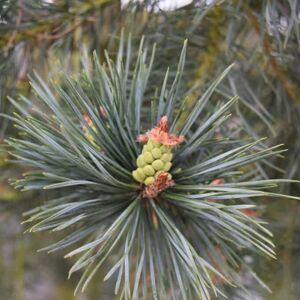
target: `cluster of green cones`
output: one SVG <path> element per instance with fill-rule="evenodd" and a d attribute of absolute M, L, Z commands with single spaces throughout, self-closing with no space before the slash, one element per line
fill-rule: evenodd
<path fill-rule="evenodd" d="M 168 172 L 168 180 L 172 180 L 172 176 L 169 172 L 173 164 L 171 163 L 173 155 L 172 152 L 172 147 L 164 145 L 157 142 L 153 139 L 149 139 L 147 143 L 143 147 L 142 153 L 138 156 L 137 161 L 137 169 L 132 172 L 132 174 L 135 180 L 146 185 L 154 184 L 156 178 L 163 172 Z"/>

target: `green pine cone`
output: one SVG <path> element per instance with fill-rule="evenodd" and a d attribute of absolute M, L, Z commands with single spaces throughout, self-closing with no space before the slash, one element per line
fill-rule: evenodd
<path fill-rule="evenodd" d="M 145 166 L 143 170 L 145 175 L 148 176 L 153 176 L 155 173 L 155 169 L 150 165 L 146 165 L 148 166 Z"/>
<path fill-rule="evenodd" d="M 132 172 L 133 178 L 140 183 L 145 183 L 143 184 L 148 185 L 153 184 L 159 173 L 163 172 L 169 172 L 172 166 L 171 162 L 173 155 L 171 152 L 171 147 L 164 145 L 158 143 L 152 139 L 149 139 L 147 143 L 143 146 L 142 153 L 138 157 L 136 163 L 138 168 Z M 168 173 L 168 179 L 171 180 L 172 178 L 172 174 Z"/>
<path fill-rule="evenodd" d="M 156 159 L 158 160 L 153 161 L 152 165 L 153 167 L 156 171 L 160 171 L 160 170 L 164 169 L 164 162 L 162 160 Z"/>
<path fill-rule="evenodd" d="M 143 156 L 141 155 L 140 154 L 137 160 L 137 166 L 140 168 L 144 168 L 142 167 L 146 166 L 146 162 L 144 160 Z"/>

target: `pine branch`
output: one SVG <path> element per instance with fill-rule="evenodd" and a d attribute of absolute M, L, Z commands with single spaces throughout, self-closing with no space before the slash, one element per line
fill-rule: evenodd
<path fill-rule="evenodd" d="M 291 196 L 277 194 L 274 188 L 285 180 L 262 180 L 254 163 L 280 154 L 284 151 L 280 145 L 268 148 L 260 146 L 261 141 L 248 142 L 236 138 L 225 124 L 229 117 L 228 113 L 236 104 L 236 97 L 217 106 L 209 106 L 211 98 L 230 68 L 226 69 L 210 86 L 191 109 L 186 112 L 181 104 L 185 94 L 181 89 L 186 52 L 186 42 L 183 48 L 173 82 L 167 84 L 168 75 L 159 92 L 151 90 L 152 67 L 156 62 L 155 47 L 150 51 L 141 42 L 138 54 L 133 61 L 130 42 L 122 37 L 115 62 L 106 54 L 106 62 L 101 65 L 95 53 L 92 67 L 86 64 L 83 74 L 74 78 L 65 73 L 63 84 L 47 84 L 36 74 L 31 83 L 43 110 L 34 109 L 34 103 L 23 97 L 23 105 L 15 107 L 21 112 L 12 117 L 22 136 L 7 141 L 16 162 L 30 166 L 33 170 L 14 182 L 15 188 L 26 190 L 54 189 L 60 191 L 61 197 L 47 202 L 27 215 L 30 232 L 67 230 L 65 238 L 44 249 L 50 252 L 70 248 L 65 257 L 78 257 L 68 275 L 82 269 L 83 273 L 75 291 L 84 291 L 99 268 L 107 270 L 106 281 L 116 273 L 117 278 L 115 292 L 123 299 L 147 298 L 150 294 L 154 299 L 173 299 L 210 299 L 213 294 L 222 295 L 227 284 L 242 286 L 238 267 L 244 264 L 239 255 L 240 251 L 252 251 L 268 257 L 275 257 L 270 233 L 264 226 L 264 222 L 247 214 L 247 209 L 254 211 L 255 206 L 249 203 L 249 198 L 264 197 L 281 197 L 299 199 Z M 172 131 L 182 135 L 170 134 L 167 130 L 168 120 Z M 147 143 L 142 148 L 136 137 Z M 24 107 L 29 105 L 29 109 L 24 113 Z M 154 162 L 153 156 L 161 157 Z M 188 115 L 182 120 L 183 112 Z"/>

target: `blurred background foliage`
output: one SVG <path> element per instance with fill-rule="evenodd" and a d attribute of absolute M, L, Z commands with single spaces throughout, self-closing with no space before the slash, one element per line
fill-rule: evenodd
<path fill-rule="evenodd" d="M 157 44 L 157 58 L 154 63 L 154 74 L 150 86 L 154 89 L 162 83 L 165 70 L 170 66 L 170 75 L 175 76 L 175 68 L 184 38 L 188 38 L 188 48 L 183 89 L 190 91 L 187 105 L 193 105 L 196 94 L 204 90 L 212 79 L 230 64 L 235 63 L 234 69 L 218 90 L 220 96 L 229 98 L 235 94 L 239 95 L 240 103 L 235 112 L 236 118 L 246 126 L 248 133 L 255 138 L 268 136 L 267 144 L 284 143 L 289 150 L 284 160 L 273 162 L 277 167 L 269 164 L 261 167 L 262 175 L 300 179 L 300 84 L 300 3 L 296 0 L 230 0 L 226 1 L 200 0 L 168 10 L 162 8 L 161 1 L 131 1 L 105 0 L 2 0 L 0 6 L 0 113 L 14 114 L 7 96 L 17 99 L 19 94 L 33 97 L 28 78 L 34 70 L 47 80 L 60 81 L 60 71 L 65 70 L 75 75 L 81 70 L 82 64 L 88 64 L 88 56 L 94 49 L 103 58 L 105 48 L 113 57 L 122 31 L 125 37 L 131 35 L 134 54 L 143 35 L 147 45 Z M 66 282 L 66 275 L 70 263 L 63 260 L 59 254 L 49 256 L 45 253 L 36 254 L 36 250 L 48 244 L 51 236 L 23 236 L 22 213 L 45 199 L 45 195 L 26 192 L 21 195 L 9 186 L 8 178 L 17 177 L 27 170 L 10 165 L 7 152 L 1 152 L 0 157 L 0 267 L 2 274 L 0 284 L 0 299 L 73 299 L 73 289 L 76 278 Z M 273 291 L 273 295 L 257 290 L 245 273 L 245 280 L 253 295 L 249 298 L 235 292 L 232 299 L 299 299 L 300 295 L 299 218 L 299 204 L 285 200 L 261 200 L 260 205 L 266 208 L 263 217 L 270 223 L 269 228 L 275 233 L 278 261 L 262 262 L 256 258 L 248 258 L 260 275 Z M 80 295 L 75 299 L 113 299 L 110 287 L 99 282 L 84 295 Z M 5 136 L 12 136 L 16 133 L 10 121 L 0 118 L 0 143 L 4 142 Z M 299 196 L 299 187 L 292 185 L 284 185 L 285 191 Z"/>

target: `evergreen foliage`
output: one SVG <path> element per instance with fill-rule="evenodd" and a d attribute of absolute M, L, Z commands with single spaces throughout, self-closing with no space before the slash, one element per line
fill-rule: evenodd
<path fill-rule="evenodd" d="M 284 180 L 263 180 L 254 163 L 279 155 L 285 151 L 280 145 L 267 148 L 261 144 L 261 140 L 253 141 L 240 139 L 225 124 L 229 122 L 230 112 L 236 104 L 238 97 L 221 101 L 213 106 L 209 105 L 212 96 L 221 82 L 231 70 L 232 65 L 219 75 L 191 108 L 185 107 L 184 96 L 181 87 L 186 51 L 186 42 L 183 48 L 174 80 L 168 85 L 168 71 L 159 91 L 151 89 L 148 85 L 155 59 L 155 45 L 150 52 L 141 42 L 136 60 L 132 58 L 130 38 L 126 43 L 122 37 L 114 63 L 106 54 L 106 62 L 100 65 L 98 57 L 94 55 L 93 64 L 85 63 L 85 70 L 79 77 L 73 78 L 64 73 L 63 85 L 52 82 L 50 88 L 37 74 L 31 83 L 38 100 L 34 101 L 22 96 L 19 102 L 11 99 L 12 104 L 20 111 L 11 118 L 22 135 L 18 138 L 12 138 L 7 141 L 16 162 L 30 166 L 33 170 L 25 174 L 23 179 L 17 180 L 12 184 L 22 190 L 59 189 L 60 196 L 29 212 L 26 223 L 32 224 L 29 231 L 66 231 L 66 237 L 44 249 L 50 252 L 70 248 L 65 257 L 78 257 L 68 275 L 80 270 L 84 270 L 76 290 L 84 290 L 99 268 L 107 269 L 106 280 L 115 275 L 115 292 L 123 299 L 147 298 L 150 294 L 154 299 L 210 299 L 212 294 L 224 294 L 223 285 L 243 286 L 239 273 L 240 266 L 248 268 L 239 255 L 240 251 L 254 251 L 268 257 L 275 257 L 270 233 L 264 226 L 264 222 L 248 215 L 246 211 L 255 207 L 248 199 L 259 197 L 278 197 L 297 198 L 278 194 L 271 190 Z M 136 137 L 154 127 L 162 116 L 168 116 L 171 132 L 185 136 L 185 141 L 175 148 L 171 171 L 175 184 L 152 199 L 143 198 L 140 185 L 132 178 L 132 171 L 136 169 L 136 161 L 142 149 Z M 89 115 L 89 123 L 84 116 Z"/>
<path fill-rule="evenodd" d="M 157 1 L 132 2 L 125 8 L 115 0 L 67 1 L 4 0 L 0 5 L 0 111 L 7 116 L 0 119 L 0 143 L 9 135 L 14 136 L 7 141 L 14 163 L 32 168 L 23 179 L 14 181 L 13 186 L 23 190 L 53 190 L 54 199 L 27 213 L 30 231 L 63 231 L 66 238 L 44 249 L 50 252 L 70 248 L 68 256 L 79 256 L 69 274 L 82 269 L 82 275 L 77 290 L 84 289 L 98 269 L 108 270 L 105 279 L 114 277 L 119 298 L 132 299 L 136 297 L 166 299 L 208 299 L 212 295 L 225 293 L 225 286 L 232 285 L 243 288 L 240 270 L 246 270 L 262 283 L 242 258 L 241 253 L 256 252 L 268 257 L 275 257 L 271 236 L 263 221 L 253 217 L 255 197 L 295 197 L 278 194 L 277 184 L 286 183 L 279 187 L 289 193 L 293 181 L 269 178 L 299 178 L 300 151 L 299 100 L 299 4 L 297 0 L 281 1 L 272 0 L 256 1 L 194 1 L 190 5 L 168 12 L 157 9 Z M 146 145 L 137 142 L 138 135 L 153 129 L 164 115 L 168 117 L 171 133 L 185 136 L 185 142 L 173 149 L 172 167 L 168 172 L 176 184 L 161 192 L 156 199 L 143 199 L 141 185 L 131 176 Z M 10 165 L 0 156 L 1 178 L 16 177 Z M 189 47 L 184 46 L 177 70 L 176 66 L 182 43 L 188 37 Z M 283 146 L 275 146 L 279 141 L 289 148 L 287 157 L 282 161 Z M 27 73 L 32 74 L 34 68 L 38 71 L 31 81 L 32 89 L 27 83 Z M 95 48 L 100 58 L 88 59 Z M 271 136 L 266 141 L 260 136 Z M 108 49 L 111 61 L 104 49 Z M 20 135 L 13 128 L 12 121 Z"/>

